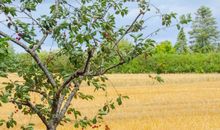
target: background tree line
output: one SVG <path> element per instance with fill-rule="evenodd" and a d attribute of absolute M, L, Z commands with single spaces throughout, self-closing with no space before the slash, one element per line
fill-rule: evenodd
<path fill-rule="evenodd" d="M 207 73 L 220 72 L 220 33 L 218 29 L 216 20 L 212 15 L 211 9 L 202 5 L 195 14 L 195 18 L 192 22 L 191 31 L 188 32 L 190 37 L 188 41 L 185 33 L 184 28 L 181 28 L 179 32 L 177 37 L 177 41 L 174 45 L 169 41 L 163 41 L 155 46 L 154 54 L 149 57 L 141 56 L 137 59 L 133 61 L 129 64 L 123 66 L 115 70 L 114 72 L 127 73 L 186 73 Z"/>
<path fill-rule="evenodd" d="M 166 40 L 159 43 L 153 42 L 155 47 L 151 56 L 147 55 L 142 55 L 128 64 L 126 64 L 111 71 L 111 73 L 207 73 L 220 72 L 220 35 L 215 18 L 212 15 L 211 9 L 207 7 L 203 6 L 199 8 L 195 14 L 195 18 L 192 20 L 191 31 L 189 31 L 189 40 L 187 38 L 184 28 L 180 28 L 179 32 L 177 36 L 177 41 L 174 45 L 171 41 Z M 12 73 L 16 66 L 17 61 L 23 61 L 22 67 L 28 66 L 33 62 L 29 56 L 24 53 L 19 54 L 15 54 L 12 48 L 8 52 L 10 53 L 9 57 L 1 60 L 0 68 L 6 65 Z M 69 62 L 68 57 L 64 57 L 57 57 L 56 62 L 48 64 L 49 68 L 55 72 L 63 70 L 71 71 L 74 66 Z M 129 40 L 124 40 L 120 42 L 119 46 L 123 51 L 124 53 L 128 53 L 132 49 L 133 43 L 129 42 Z M 43 57 L 51 57 L 51 59 L 55 57 L 54 55 L 56 51 L 52 52 L 41 52 L 40 56 L 44 60 L 45 64 L 49 59 Z"/>

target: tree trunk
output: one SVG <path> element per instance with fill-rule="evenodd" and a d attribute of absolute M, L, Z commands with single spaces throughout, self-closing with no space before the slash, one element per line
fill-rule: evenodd
<path fill-rule="evenodd" d="M 56 130 L 57 126 L 55 125 L 51 125 L 47 127 L 47 130 Z"/>
<path fill-rule="evenodd" d="M 50 127 L 48 128 L 46 129 L 48 130 L 56 130 L 56 127 Z"/>

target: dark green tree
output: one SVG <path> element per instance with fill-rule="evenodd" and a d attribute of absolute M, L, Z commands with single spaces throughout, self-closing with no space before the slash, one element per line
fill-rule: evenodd
<path fill-rule="evenodd" d="M 189 32 L 191 41 L 190 41 L 192 45 L 191 48 L 194 52 L 199 52 L 204 53 L 208 52 L 213 51 L 216 49 L 217 43 L 219 39 L 219 32 L 217 29 L 217 24 L 215 19 L 212 15 L 212 12 L 210 8 L 203 6 L 197 10 L 197 11 L 195 19 L 192 24 L 192 31 Z"/>
<path fill-rule="evenodd" d="M 189 50 L 187 45 L 187 41 L 185 33 L 183 28 L 181 28 L 179 33 L 178 36 L 177 41 L 174 47 L 177 53 L 181 54 L 182 53 L 187 53 Z"/>

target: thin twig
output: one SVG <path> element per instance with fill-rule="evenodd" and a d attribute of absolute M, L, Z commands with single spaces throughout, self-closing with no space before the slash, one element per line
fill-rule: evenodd
<path fill-rule="evenodd" d="M 112 47 L 114 48 L 118 45 L 121 40 L 127 35 L 132 28 L 139 18 L 139 17 L 145 13 L 141 12 L 136 16 L 136 17 L 132 23 L 121 37 L 116 41 L 114 46 Z"/>
<path fill-rule="evenodd" d="M 41 39 L 37 44 L 37 45 L 34 46 L 32 50 L 33 51 L 37 50 L 38 49 L 39 49 L 46 39 L 48 35 L 48 33 L 44 34 L 44 35 Z"/>

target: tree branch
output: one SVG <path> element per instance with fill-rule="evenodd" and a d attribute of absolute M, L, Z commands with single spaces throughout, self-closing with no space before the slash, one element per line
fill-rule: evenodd
<path fill-rule="evenodd" d="M 109 67 L 102 71 L 98 72 L 94 74 L 90 74 L 86 76 L 98 76 L 102 75 L 106 73 L 110 70 L 117 67 L 126 63 L 125 61 L 122 61 L 118 63 Z"/>
<path fill-rule="evenodd" d="M 58 101 L 57 109 L 56 113 L 56 117 L 57 117 L 59 113 L 64 100 L 65 96 L 66 95 L 61 95 Z"/>
<path fill-rule="evenodd" d="M 44 34 L 44 35 L 41 39 L 37 44 L 37 45 L 34 46 L 32 50 L 33 51 L 34 51 L 41 47 L 41 46 L 44 42 L 46 39 L 48 35 L 48 33 Z"/>
<path fill-rule="evenodd" d="M 157 29 L 146 36 L 143 38 L 146 39 L 152 36 L 157 33 L 161 30 L 166 30 L 164 29 L 171 28 L 177 26 L 177 24 L 172 24 L 174 25 L 171 25 L 167 27 L 162 27 Z"/>
<path fill-rule="evenodd" d="M 69 107 L 74 96 L 79 89 L 79 85 L 81 85 L 79 83 L 75 83 L 74 89 L 73 89 L 69 95 L 67 100 L 66 101 L 66 102 L 63 107 L 59 114 L 58 121 L 59 123 L 60 121 L 65 115 L 65 114 Z"/>
<path fill-rule="evenodd" d="M 41 46 L 46 39 L 48 35 L 49 32 L 42 27 L 39 22 L 35 19 L 29 14 L 24 11 L 20 11 L 23 12 L 25 14 L 39 26 L 42 30 L 44 35 L 41 40 L 37 43 L 35 44 L 37 44 L 35 48 L 34 46 L 33 52 Z M 6 13 L 5 15 L 16 29 L 17 30 L 13 30 L 17 33 L 18 29 L 18 27 L 13 21 L 11 17 L 9 17 Z M 24 41 L 28 43 L 29 42 L 31 41 L 26 40 L 23 38 L 22 38 Z"/>
<path fill-rule="evenodd" d="M 45 98 L 48 98 L 47 93 L 39 90 L 30 89 L 29 91 L 40 94 L 41 95 Z"/>
<path fill-rule="evenodd" d="M 55 81 L 52 76 L 48 70 L 40 60 L 40 59 L 37 54 L 32 52 L 32 54 L 31 54 L 34 59 L 43 72 L 44 72 L 48 79 L 51 85 L 56 88 L 57 86 Z"/>
<path fill-rule="evenodd" d="M 59 10 L 59 8 L 60 0 L 55 0 L 55 13 L 57 14 Z"/>
<path fill-rule="evenodd" d="M 102 75 L 106 73 L 110 70 L 122 65 L 129 62 L 130 61 L 135 58 L 139 56 L 140 54 L 133 56 L 130 58 L 128 59 L 130 60 L 125 61 L 127 60 L 123 60 L 118 63 L 111 66 L 102 71 L 97 72 L 94 74 L 89 74 L 85 76 L 98 76 Z M 97 70 L 101 70 L 101 66 L 100 68 Z M 132 53 L 131 51 L 130 53 Z"/>
<path fill-rule="evenodd" d="M 86 74 L 89 68 L 90 61 L 93 56 L 94 50 L 92 49 L 88 51 L 88 55 L 87 59 L 85 63 L 85 65 L 82 71 L 77 71 L 70 76 L 62 85 L 57 92 L 57 95 L 59 95 L 66 86 L 74 79 L 85 74 L 85 72 Z"/>
<path fill-rule="evenodd" d="M 89 68 L 89 64 L 91 59 L 93 56 L 93 55 L 95 48 L 90 49 L 92 50 L 88 50 L 88 56 L 86 61 L 85 64 L 83 71 L 77 71 L 70 76 L 63 84 L 60 88 L 57 93 L 58 96 L 66 86 L 74 79 L 86 73 Z M 110 6 L 108 6 L 104 12 L 102 17 L 97 18 L 96 17 L 92 23 L 93 25 L 98 19 L 102 19 L 104 16 L 105 18 L 105 16 L 110 8 L 111 8 L 111 4 Z M 94 38 L 93 40 L 95 41 Z M 96 41 L 95 43 L 97 44 Z"/>
<path fill-rule="evenodd" d="M 119 43 L 129 32 L 137 21 L 141 15 L 144 15 L 144 13 L 140 11 L 140 12 L 136 17 L 132 23 L 121 37 L 116 41 L 114 46 L 112 47 L 115 48 Z"/>
<path fill-rule="evenodd" d="M 41 61 L 37 54 L 30 49 L 23 43 L 13 38 L 10 38 L 11 37 L 0 30 L 0 35 L 4 37 L 7 37 L 11 39 L 9 40 L 15 43 L 16 44 L 21 47 L 32 56 L 35 61 L 43 72 L 44 72 L 48 79 L 50 83 L 53 87 L 56 87 L 57 86 L 55 81 L 52 76 L 48 70 Z"/>
<path fill-rule="evenodd" d="M 79 70 L 74 73 L 65 81 L 57 92 L 57 98 L 58 98 L 63 89 L 74 79 L 80 76 L 85 74 L 89 69 L 89 67 L 90 61 L 93 56 L 93 55 L 95 48 L 90 49 L 92 50 L 88 50 L 88 56 L 86 61 L 85 64 L 83 71 L 79 71 Z M 109 6 L 105 11 L 103 14 L 104 15 L 100 18 L 103 18 L 107 13 L 111 6 Z M 96 18 L 92 23 L 92 24 L 96 22 L 98 18 Z M 60 102 L 59 103 L 60 105 Z"/>
<path fill-rule="evenodd" d="M 48 31 L 34 18 L 29 14 L 23 10 L 24 11 L 20 11 L 22 12 L 26 15 L 32 20 L 41 28 L 44 33 Z"/>
<path fill-rule="evenodd" d="M 93 57 L 94 49 L 93 47 L 92 49 L 88 50 L 88 55 L 87 59 L 85 63 L 85 65 L 82 71 L 79 71 L 79 70 L 72 74 L 62 85 L 57 91 L 53 98 L 52 110 L 51 111 L 53 117 L 52 118 L 56 120 L 58 118 L 61 106 L 62 106 L 65 95 L 63 95 L 61 94 L 64 88 L 68 85 L 69 85 L 72 80 L 80 76 L 82 76 L 89 70 L 89 66 L 91 58 Z"/>
<path fill-rule="evenodd" d="M 27 106 L 35 112 L 46 126 L 48 127 L 49 126 L 47 120 L 46 119 L 41 112 L 41 111 L 38 110 L 30 101 L 22 102 L 17 101 L 13 100 L 9 101 L 14 104 L 18 104 L 22 105 Z"/>
<path fill-rule="evenodd" d="M 52 113 L 58 113 L 63 101 L 64 97 L 65 96 L 61 95 L 62 92 L 65 87 L 74 79 L 80 76 L 82 76 L 86 73 L 87 73 L 90 67 L 89 68 L 90 64 L 89 66 L 92 56 L 93 58 L 94 48 L 90 49 L 92 50 L 88 50 L 88 56 L 86 60 L 85 65 L 82 71 L 77 71 L 70 76 L 62 85 L 58 90 L 56 93 L 56 94 L 54 98 L 52 110 Z M 57 100 L 58 98 L 58 102 Z"/>
<path fill-rule="evenodd" d="M 48 125 L 48 123 L 46 119 L 42 114 L 41 111 L 40 111 L 29 101 L 27 101 L 27 106 L 28 106 L 33 110 L 36 112 L 39 117 L 43 122 L 47 127 Z"/>
<path fill-rule="evenodd" d="M 10 40 L 19 46 L 23 48 L 26 52 L 31 53 L 31 51 L 26 45 L 19 41 L 15 39 L 11 38 L 10 37 L 10 36 L 0 30 L 0 35 L 4 37 L 10 38 Z"/>

